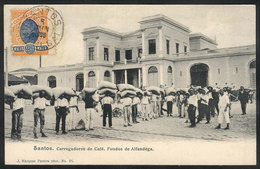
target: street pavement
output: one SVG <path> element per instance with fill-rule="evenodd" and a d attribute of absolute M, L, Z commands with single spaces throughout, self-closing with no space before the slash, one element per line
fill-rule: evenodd
<path fill-rule="evenodd" d="M 128 127 L 123 127 L 123 117 L 113 117 L 113 128 L 111 129 L 107 127 L 105 128 L 102 127 L 102 112 L 95 113 L 94 118 L 94 130 L 89 131 L 81 130 L 70 131 L 65 135 L 60 134 L 56 136 L 55 127 L 55 121 L 56 119 L 54 107 L 48 106 L 45 113 L 45 132 L 48 137 L 46 138 L 39 137 L 38 139 L 34 139 L 33 134 L 33 105 L 26 105 L 24 113 L 24 118 L 22 132 L 22 142 L 32 141 L 48 143 L 79 141 L 89 141 L 93 142 L 114 141 L 141 142 L 161 142 L 186 140 L 194 140 L 217 141 L 221 142 L 224 141 L 231 141 L 256 140 L 256 105 L 255 103 L 247 105 L 247 115 L 242 115 L 239 102 L 233 102 L 231 113 L 233 116 L 231 120 L 230 130 L 224 130 L 225 125 L 224 124 L 220 130 L 213 129 L 217 126 L 217 117 L 212 118 L 210 124 L 205 124 L 205 119 L 198 124 L 195 128 L 189 128 L 190 123 L 185 123 L 185 119 L 177 117 L 177 109 L 175 104 L 173 109 L 174 117 L 166 117 L 166 112 L 164 112 L 164 116 L 159 118 L 148 121 L 142 121 L 139 117 L 138 121 L 141 122 Z M 5 134 L 6 142 L 13 142 L 10 137 L 11 129 L 11 111 L 7 105 L 5 111 Z M 79 116 L 83 118 L 84 108 L 84 103 L 80 101 L 79 107 L 80 111 Z M 38 123 L 38 132 L 40 127 Z"/>

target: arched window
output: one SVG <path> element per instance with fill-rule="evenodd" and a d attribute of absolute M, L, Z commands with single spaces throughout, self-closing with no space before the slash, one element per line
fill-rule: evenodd
<path fill-rule="evenodd" d="M 156 67 L 155 66 L 151 66 L 148 70 L 148 73 L 157 73 L 158 71 Z"/>
<path fill-rule="evenodd" d="M 151 66 L 148 70 L 148 81 L 150 86 L 158 86 L 159 85 L 158 82 L 158 71 L 157 67 L 153 66 Z"/>
<path fill-rule="evenodd" d="M 84 87 L 84 74 L 82 73 L 80 73 L 76 75 L 76 91 L 81 91 Z"/>
<path fill-rule="evenodd" d="M 208 72 L 209 68 L 208 65 L 201 63 L 200 64 L 196 64 L 191 67 L 190 70 L 191 80 L 191 84 L 196 86 L 200 86 L 204 87 L 208 85 Z"/>
<path fill-rule="evenodd" d="M 94 71 L 90 71 L 88 74 L 88 87 L 95 88 L 96 86 L 96 79 Z"/>
<path fill-rule="evenodd" d="M 251 62 L 249 66 L 250 72 L 250 87 L 255 89 L 256 87 L 256 60 L 255 60 Z"/>
<path fill-rule="evenodd" d="M 167 72 L 168 79 L 167 77 L 168 81 L 167 86 L 172 86 L 173 79 L 172 72 L 172 67 L 170 66 L 169 65 L 167 70 L 168 74 Z"/>
<path fill-rule="evenodd" d="M 95 77 L 95 73 L 92 71 L 91 70 L 88 74 L 88 77 Z"/>
<path fill-rule="evenodd" d="M 56 77 L 54 76 L 49 76 L 47 80 L 48 82 L 48 86 L 51 88 L 55 88 L 56 86 Z"/>
<path fill-rule="evenodd" d="M 105 71 L 104 76 L 104 80 L 107 81 L 111 81 L 111 76 L 109 71 Z"/>

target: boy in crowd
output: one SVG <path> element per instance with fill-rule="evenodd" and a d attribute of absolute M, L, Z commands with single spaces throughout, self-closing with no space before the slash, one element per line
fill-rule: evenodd
<path fill-rule="evenodd" d="M 216 129 L 220 129 L 221 127 L 221 123 L 223 122 L 223 118 L 224 118 L 227 125 L 225 129 L 229 129 L 230 128 L 229 126 L 230 124 L 229 111 L 228 112 L 230 101 L 227 95 L 225 95 L 223 89 L 220 89 L 219 94 L 220 95 L 219 98 L 219 108 L 218 123 L 219 123 L 217 127 L 216 128 Z"/>
<path fill-rule="evenodd" d="M 40 132 L 42 137 L 47 137 L 44 132 L 43 129 L 44 131 L 45 117 L 45 112 L 47 101 L 44 96 L 45 95 L 45 91 L 41 91 L 39 94 L 39 97 L 35 98 L 34 101 L 34 129 L 33 127 L 34 138 L 36 139 L 38 138 L 36 130 L 37 130 L 38 120 L 40 117 Z"/>

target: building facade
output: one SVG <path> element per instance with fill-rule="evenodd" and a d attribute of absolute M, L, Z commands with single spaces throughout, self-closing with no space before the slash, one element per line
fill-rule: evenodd
<path fill-rule="evenodd" d="M 84 43 L 84 58 L 83 63 L 69 65 L 50 67 L 45 67 L 38 70 L 38 84 L 52 87 L 61 86 L 71 87 L 78 91 L 85 87 L 96 87 L 100 81 L 104 80 L 116 83 L 128 83 L 138 87 L 145 86 L 158 86 L 162 85 L 180 87 L 188 87 L 190 84 L 204 86 L 209 85 L 213 86 L 217 84 L 219 86 L 231 85 L 236 86 L 244 86 L 254 88 L 256 87 L 256 64 L 255 60 L 256 56 L 255 45 L 218 49 L 216 41 L 200 33 L 191 34 L 189 28 L 177 22 L 166 16 L 160 14 L 143 18 L 139 23 L 141 29 L 135 31 L 123 34 L 101 27 L 95 27 L 87 28 L 82 32 Z"/>

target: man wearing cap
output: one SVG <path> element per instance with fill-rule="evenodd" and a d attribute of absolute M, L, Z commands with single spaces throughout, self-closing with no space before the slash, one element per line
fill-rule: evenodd
<path fill-rule="evenodd" d="M 218 127 L 217 125 L 216 129 L 220 129 L 221 127 L 222 121 L 223 123 L 223 118 L 224 118 L 227 125 L 225 129 L 229 129 L 230 127 L 229 128 L 230 123 L 229 112 L 228 112 L 230 101 L 227 95 L 225 95 L 223 89 L 220 89 L 219 92 L 219 108 L 218 123 Z"/>
<path fill-rule="evenodd" d="M 239 91 L 238 98 L 238 99 L 240 102 L 241 103 L 242 115 L 246 115 L 246 105 L 248 102 L 248 98 L 249 98 L 248 94 L 245 90 L 243 86 L 241 86 Z"/>
<path fill-rule="evenodd" d="M 44 129 L 45 119 L 45 110 L 47 102 L 47 101 L 44 97 L 45 92 L 43 91 L 42 91 L 39 93 L 39 97 L 35 98 L 34 101 L 34 126 L 33 130 L 34 136 L 35 139 L 39 138 L 37 136 L 36 128 L 37 129 L 38 120 L 40 117 L 40 132 L 42 136 L 43 137 L 47 137 L 44 132 L 43 129 Z"/>
<path fill-rule="evenodd" d="M 195 119 L 195 113 L 198 106 L 198 98 L 196 94 L 195 96 L 195 92 L 194 89 L 190 88 L 192 89 L 189 90 L 190 96 L 188 99 L 188 113 L 191 125 L 190 126 L 190 127 L 194 127 L 196 126 Z"/>

